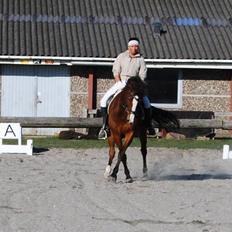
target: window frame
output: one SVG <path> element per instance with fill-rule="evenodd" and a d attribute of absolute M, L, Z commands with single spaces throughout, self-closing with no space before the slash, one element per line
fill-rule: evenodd
<path fill-rule="evenodd" d="M 177 103 L 152 103 L 151 101 L 151 105 L 157 107 L 161 108 L 165 108 L 178 109 L 182 107 L 183 103 L 182 99 L 183 97 L 183 72 L 182 70 L 178 70 L 177 83 Z"/>

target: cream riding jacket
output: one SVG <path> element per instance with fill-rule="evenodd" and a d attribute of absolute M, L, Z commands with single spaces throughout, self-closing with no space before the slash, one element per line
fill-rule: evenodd
<path fill-rule="evenodd" d="M 122 81 L 118 81 L 105 93 L 100 102 L 100 106 L 102 107 L 106 107 L 108 99 L 118 91 L 124 88 L 128 79 L 131 77 L 137 76 L 141 78 L 143 80 L 145 79 L 147 74 L 147 70 L 145 62 L 143 57 L 139 54 L 138 54 L 134 57 L 130 57 L 128 51 L 126 51 L 120 54 L 119 54 L 115 61 L 113 65 L 113 69 L 112 69 L 114 76 L 118 75 L 119 73 L 121 80 Z M 147 96 L 144 96 L 143 100 L 145 108 L 149 108 L 150 106 L 150 102 Z"/>
<path fill-rule="evenodd" d="M 138 76 L 143 80 L 145 79 L 147 74 L 147 70 L 146 65 L 144 59 L 141 55 L 142 54 L 138 54 L 134 57 L 130 57 L 129 52 L 128 50 L 124 52 L 120 54 L 119 54 L 115 61 L 113 65 L 113 75 L 115 76 L 119 74 L 121 78 L 122 81 L 126 81 L 131 77 Z"/>

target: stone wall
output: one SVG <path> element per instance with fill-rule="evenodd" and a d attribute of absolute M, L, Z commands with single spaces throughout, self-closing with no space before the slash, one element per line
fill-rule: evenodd
<path fill-rule="evenodd" d="M 231 78 L 232 76 L 231 71 L 219 70 L 193 70 L 187 69 L 183 71 L 183 91 L 182 98 L 183 104 L 181 110 L 187 110 L 223 112 L 229 112 L 231 109 Z M 95 67 L 73 66 L 71 73 L 71 116 L 79 117 L 83 115 L 83 111 L 87 109 L 88 97 L 88 78 L 89 73 L 92 73 L 96 79 L 96 108 L 100 109 L 100 100 L 104 94 L 114 83 L 111 67 L 101 67 L 99 66 Z"/>
<path fill-rule="evenodd" d="M 96 91 L 95 89 L 96 106 L 95 106 L 98 110 L 100 107 L 100 100 L 103 96 L 106 90 L 110 88 L 114 83 L 114 81 L 113 76 L 111 71 L 112 67 L 99 67 L 101 66 L 94 67 L 76 66 L 72 68 L 71 75 L 71 86 L 70 107 L 71 117 L 82 117 L 85 113 L 87 109 L 88 105 L 88 77 L 89 73 L 93 73 L 94 77 L 95 79 L 96 77 Z"/>
<path fill-rule="evenodd" d="M 182 110 L 206 111 L 221 112 L 230 112 L 232 108 L 231 107 L 231 98 L 232 100 L 231 91 L 231 84 L 232 72 L 227 70 L 183 70 L 183 105 Z M 219 130 L 215 130 L 217 137 L 231 137 L 231 131 L 218 129 Z M 217 119 L 231 120 L 231 117 L 222 116 L 216 116 Z"/>
<path fill-rule="evenodd" d="M 82 117 L 84 112 L 84 110 L 87 106 L 87 100 L 88 102 L 87 93 L 88 95 L 87 88 L 87 78 L 85 77 L 77 76 L 73 76 L 72 75 L 71 80 L 70 103 L 70 116 L 73 117 Z"/>
<path fill-rule="evenodd" d="M 231 107 L 231 75 L 230 71 L 218 70 L 184 70 L 183 73 L 183 105 L 182 110 L 192 110 L 207 111 L 222 112 L 226 112 L 230 111 Z"/>

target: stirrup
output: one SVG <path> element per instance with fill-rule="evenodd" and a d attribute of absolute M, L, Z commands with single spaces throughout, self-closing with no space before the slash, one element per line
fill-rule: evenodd
<path fill-rule="evenodd" d="M 106 139 L 107 137 L 107 133 L 105 129 L 103 128 L 101 128 L 99 134 L 98 135 L 98 139 Z"/>

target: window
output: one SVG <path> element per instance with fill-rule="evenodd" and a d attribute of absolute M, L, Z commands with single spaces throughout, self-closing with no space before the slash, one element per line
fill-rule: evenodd
<path fill-rule="evenodd" d="M 182 74 L 181 70 L 175 69 L 154 69 L 150 68 L 149 70 L 148 68 L 147 79 L 149 95 L 149 98 L 152 104 L 152 105 L 167 108 L 180 108 L 182 105 Z"/>

